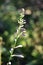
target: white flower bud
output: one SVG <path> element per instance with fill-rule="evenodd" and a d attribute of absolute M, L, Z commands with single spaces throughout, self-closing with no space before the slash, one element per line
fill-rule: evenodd
<path fill-rule="evenodd" d="M 15 43 L 17 40 L 18 39 L 15 39 Z"/>
<path fill-rule="evenodd" d="M 13 51 L 13 48 L 11 48 L 11 51 Z"/>
<path fill-rule="evenodd" d="M 22 9 L 23 13 L 25 11 L 23 7 Z"/>
<path fill-rule="evenodd" d="M 17 55 L 15 54 L 10 56 L 15 57 L 13 56 L 23 58 L 25 57 L 22 55 Z"/>
<path fill-rule="evenodd" d="M 13 51 L 13 48 L 11 48 L 10 53 Z"/>
<path fill-rule="evenodd" d="M 11 65 L 11 62 L 8 62 L 8 65 Z"/>
<path fill-rule="evenodd" d="M 24 46 L 21 45 L 19 45 L 14 48 L 19 48 L 20 46 L 20 48 Z"/>

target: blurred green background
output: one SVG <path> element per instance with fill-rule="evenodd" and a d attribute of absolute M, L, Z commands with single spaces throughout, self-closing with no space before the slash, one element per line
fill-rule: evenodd
<path fill-rule="evenodd" d="M 18 53 L 21 54 L 21 52 L 24 56 L 23 60 L 22 58 L 13 57 L 11 61 L 13 63 L 10 65 L 43 65 L 43 0 L 0 0 L 0 38 L 3 38 L 2 43 L 2 58 L 1 63 L 2 65 L 6 65 L 8 61 L 10 53 L 9 52 L 10 48 L 13 46 L 14 42 L 14 37 L 17 29 L 19 25 L 18 22 L 19 14 L 19 10 L 20 12 L 23 7 L 25 10 L 24 19 L 26 20 L 26 24 L 24 26 L 25 30 L 26 28 L 26 33 L 25 34 L 27 35 L 23 36 L 24 35 L 20 36 L 20 37 L 17 41 L 17 45 L 23 45 L 23 47 L 21 48 L 16 49 L 15 48 L 14 53 Z"/>

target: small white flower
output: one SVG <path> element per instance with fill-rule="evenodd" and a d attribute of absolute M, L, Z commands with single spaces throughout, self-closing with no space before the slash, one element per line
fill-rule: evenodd
<path fill-rule="evenodd" d="M 15 57 L 13 56 L 23 58 L 25 57 L 22 55 L 17 55 L 15 54 L 10 56 Z"/>
<path fill-rule="evenodd" d="M 23 7 L 22 9 L 23 13 L 25 11 Z"/>
<path fill-rule="evenodd" d="M 11 62 L 7 63 L 10 65 L 11 65 Z"/>
<path fill-rule="evenodd" d="M 25 26 L 23 25 L 21 26 L 19 27 L 21 27 Z"/>
<path fill-rule="evenodd" d="M 26 24 L 26 22 L 22 22 L 25 24 Z"/>
<path fill-rule="evenodd" d="M 11 48 L 11 51 L 13 51 L 13 48 Z"/>
<path fill-rule="evenodd" d="M 18 39 L 15 39 L 15 43 L 17 40 Z"/>
<path fill-rule="evenodd" d="M 18 34 L 18 29 L 17 32 Z"/>
<path fill-rule="evenodd" d="M 19 48 L 20 46 L 20 48 L 24 46 L 21 45 L 19 45 L 14 48 Z"/>
<path fill-rule="evenodd" d="M 10 53 L 13 51 L 13 48 L 11 48 Z"/>
<path fill-rule="evenodd" d="M 24 47 L 22 45 L 18 45 L 17 47 Z"/>

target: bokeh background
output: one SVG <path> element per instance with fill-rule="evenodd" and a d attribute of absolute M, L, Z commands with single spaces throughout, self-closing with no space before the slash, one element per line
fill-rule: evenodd
<path fill-rule="evenodd" d="M 13 57 L 11 61 L 13 63 L 10 65 L 43 65 L 43 0 L 0 0 L 0 42 L 2 46 L 2 50 L 1 48 L 2 52 L 1 57 L 2 57 L 1 61 L 1 65 L 6 65 L 8 61 L 9 57 L 10 53 L 9 55 L 9 50 L 14 43 L 14 34 L 15 34 L 18 27 L 19 26 L 18 22 L 19 14 L 19 10 L 20 12 L 23 7 L 25 11 L 24 16 L 24 20 L 26 21 L 26 25 L 25 23 L 24 27 L 26 29 L 26 33 L 25 34 L 27 35 L 23 36 L 25 35 L 20 36 L 20 37 L 17 42 L 17 45 L 23 45 L 23 47 L 21 48 L 16 49 L 15 48 L 14 53 L 18 53 L 21 54 L 21 52 L 24 56 L 23 60 L 22 58 L 14 57 Z"/>

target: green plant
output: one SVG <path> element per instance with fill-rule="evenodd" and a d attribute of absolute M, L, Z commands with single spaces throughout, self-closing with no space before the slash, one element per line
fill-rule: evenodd
<path fill-rule="evenodd" d="M 9 51 L 10 53 L 9 61 L 8 61 L 7 65 L 11 65 L 11 62 L 9 62 L 13 59 L 11 58 L 14 57 L 14 56 L 24 58 L 24 56 L 19 54 L 20 55 L 13 54 L 14 50 L 15 49 L 21 47 L 22 47 L 22 45 L 18 45 L 17 47 L 16 43 L 17 45 L 17 41 L 22 34 L 24 32 L 25 32 L 24 28 L 23 27 L 25 23 L 23 18 L 24 16 L 24 9 L 22 9 L 22 11 L 19 16 L 18 20 L 19 26 L 15 35 L 14 42 L 14 43 Z M 21 32 L 21 30 L 22 30 L 22 31 Z"/>

